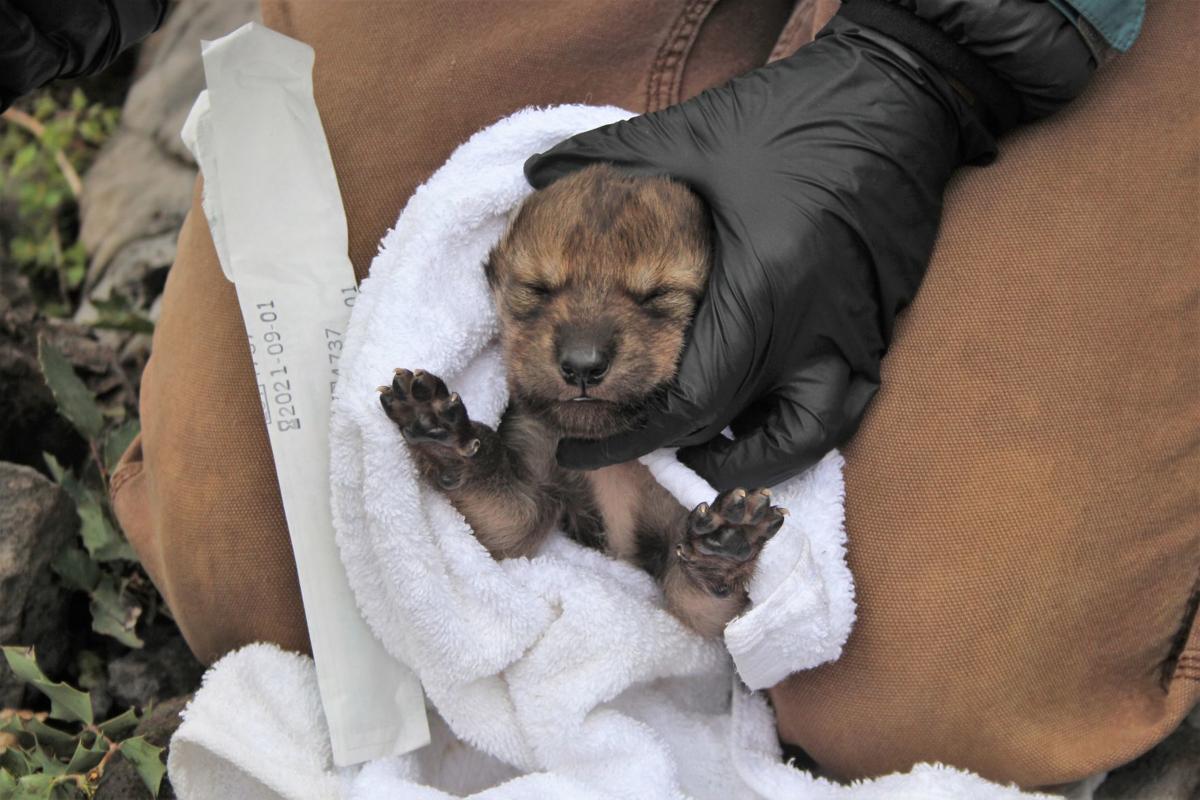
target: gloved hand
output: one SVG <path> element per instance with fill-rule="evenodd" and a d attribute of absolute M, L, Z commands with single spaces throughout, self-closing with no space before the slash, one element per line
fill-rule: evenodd
<path fill-rule="evenodd" d="M 24 94 L 56 78 L 74 77 L 98 73 L 114 61 L 120 53 L 147 36 L 161 25 L 168 6 L 167 0 L 106 0 L 102 2 L 80 2 L 76 0 L 0 0 L 0 112 Z"/>
<path fill-rule="evenodd" d="M 924 273 L 937 232 L 944 188 L 956 166 L 992 158 L 995 142 L 978 114 L 929 62 L 874 30 L 836 16 L 814 41 L 791 56 L 675 106 L 573 137 L 526 163 L 526 176 L 535 188 L 595 161 L 609 162 L 638 174 L 667 174 L 686 183 L 708 203 L 714 227 L 715 259 L 707 294 L 699 306 L 677 374 L 662 407 L 643 428 L 600 441 L 564 440 L 558 450 L 561 465 L 585 470 L 628 460 L 661 446 L 682 445 L 678 457 L 718 488 L 771 486 L 804 470 L 853 433 L 879 384 L 879 369 L 897 313 L 910 302 Z M 719 435 L 727 425 L 733 429 L 733 440 Z"/>

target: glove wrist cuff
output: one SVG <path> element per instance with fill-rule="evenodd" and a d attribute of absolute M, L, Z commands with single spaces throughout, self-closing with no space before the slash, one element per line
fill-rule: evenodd
<path fill-rule="evenodd" d="M 1028 122 L 1051 114 L 1079 94 L 1087 84 L 1099 63 L 1081 32 L 1055 3 L 1036 0 L 846 0 L 846 6 L 886 4 L 917 18 L 934 28 L 964 51 L 985 64 L 988 70 L 1010 87 L 1020 101 L 1017 122 Z M 930 56 L 919 42 L 908 48 L 929 60 Z"/>
<path fill-rule="evenodd" d="M 1015 127 L 1021 118 L 1021 99 L 1011 86 L 994 72 L 984 60 L 956 42 L 937 26 L 888 0 L 844 0 L 837 14 L 856 24 L 882 33 L 920 56 L 936 68 L 951 87 L 972 107 L 991 134 L 997 136 Z"/>

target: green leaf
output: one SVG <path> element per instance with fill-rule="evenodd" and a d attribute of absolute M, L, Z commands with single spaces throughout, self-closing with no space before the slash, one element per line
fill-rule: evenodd
<path fill-rule="evenodd" d="M 43 747 L 34 747 L 28 753 L 29 759 L 34 771 L 43 773 L 52 776 L 58 776 L 64 774 L 66 770 L 66 765 L 55 757 L 52 752 L 47 752 Z"/>
<path fill-rule="evenodd" d="M 102 739 L 96 739 L 89 748 L 81 742 L 77 743 L 74 752 L 66 766 L 65 772 L 75 774 L 85 773 L 99 763 L 108 749 L 107 743 Z"/>
<path fill-rule="evenodd" d="M 7 662 L 17 678 L 25 682 L 43 681 L 47 679 L 36 664 L 34 649 L 11 646 L 6 646 L 2 649 Z"/>
<path fill-rule="evenodd" d="M 29 238 L 23 236 L 13 237 L 13 239 L 10 244 L 10 253 L 15 261 L 26 265 L 35 259 L 35 249 L 33 243 Z"/>
<path fill-rule="evenodd" d="M 40 150 L 37 144 L 28 144 L 17 151 L 13 158 L 9 173 L 14 177 L 18 177 L 35 163 L 40 152 Z"/>
<path fill-rule="evenodd" d="M 28 774 L 30 769 L 29 761 L 24 752 L 17 748 L 13 747 L 8 747 L 0 751 L 0 770 L 13 776 L 18 777 Z"/>
<path fill-rule="evenodd" d="M 41 267 L 56 267 L 58 263 L 58 250 L 52 238 L 47 238 L 38 244 L 36 261 Z"/>
<path fill-rule="evenodd" d="M 118 530 L 109 520 L 99 497 L 95 492 L 69 480 L 65 480 L 63 486 L 76 498 L 77 512 L 81 523 L 80 534 L 87 552 L 97 561 L 136 560 L 136 556 L 131 547 Z"/>
<path fill-rule="evenodd" d="M 39 745 L 53 749 L 56 755 L 70 755 L 76 744 L 76 735 L 48 725 L 34 718 L 29 720 L 24 723 L 26 730 L 33 735 Z"/>
<path fill-rule="evenodd" d="M 77 289 L 82 283 L 86 276 L 87 266 L 86 251 L 82 242 L 78 241 L 63 251 L 63 273 L 69 289 Z"/>
<path fill-rule="evenodd" d="M 87 798 L 86 793 L 82 793 L 74 778 L 69 776 L 65 779 L 59 779 L 50 797 L 53 800 L 77 800 L 82 797 Z"/>
<path fill-rule="evenodd" d="M 60 117 L 46 123 L 41 139 L 43 146 L 52 152 L 63 149 L 69 142 L 74 132 L 75 126 L 72 119 Z"/>
<path fill-rule="evenodd" d="M 41 310 L 45 316 L 53 318 L 63 319 L 72 315 L 73 310 L 64 303 L 52 300 L 47 300 L 41 305 Z"/>
<path fill-rule="evenodd" d="M 91 593 L 96 587 L 100 578 L 100 569 L 87 553 L 76 547 L 70 546 L 60 552 L 51 563 L 51 567 L 63 580 L 66 585 L 74 589 Z"/>
<path fill-rule="evenodd" d="M 111 739 L 117 739 L 123 734 L 133 729 L 139 722 L 138 716 L 134 709 L 131 708 L 119 715 L 99 724 L 98 727 L 103 734 Z"/>
<path fill-rule="evenodd" d="M 35 773 L 22 776 L 18 782 L 18 787 L 14 796 L 14 800 L 50 800 L 54 787 L 54 775 Z"/>
<path fill-rule="evenodd" d="M 136 737 L 121 742 L 120 749 L 123 756 L 133 764 L 143 782 L 153 795 L 157 798 L 165 768 L 161 756 L 163 749 L 150 744 L 142 737 Z"/>
<path fill-rule="evenodd" d="M 107 666 L 105 660 L 95 650 L 81 650 L 76 658 L 76 664 L 78 675 L 77 684 L 84 690 L 91 690 L 97 687 L 104 685 L 107 679 Z"/>
<path fill-rule="evenodd" d="M 75 373 L 74 369 L 65 356 L 41 335 L 38 341 L 38 357 L 45 379 L 55 398 L 60 413 L 72 423 L 81 434 L 92 440 L 98 439 L 103 429 L 103 418 L 92 394 Z"/>
<path fill-rule="evenodd" d="M 153 333 L 154 325 L 151 320 L 131 308 L 129 300 L 115 291 L 109 298 L 91 300 L 98 312 L 98 319 L 93 326 L 105 329 L 124 330 L 137 333 Z"/>
<path fill-rule="evenodd" d="M 7 800 L 15 791 L 17 785 L 17 781 L 13 774 L 6 769 L 0 767 L 0 798 Z"/>
<path fill-rule="evenodd" d="M 80 134 L 82 138 L 89 142 L 98 144 L 104 140 L 105 136 L 105 132 L 100 122 L 92 119 L 88 119 L 81 122 L 79 129 Z"/>
<path fill-rule="evenodd" d="M 103 448 L 105 464 L 110 472 L 114 470 L 121 456 L 129 446 L 140 431 L 140 425 L 136 419 L 130 419 L 118 427 L 112 430 L 106 435 Z"/>
<path fill-rule="evenodd" d="M 86 276 L 86 265 L 81 263 L 73 262 L 67 262 L 64 267 L 64 275 L 68 288 L 73 290 L 79 288 L 83 280 Z"/>
<path fill-rule="evenodd" d="M 59 482 L 61 486 L 68 494 L 77 505 L 81 502 L 86 501 L 87 494 L 87 490 L 73 473 L 55 462 L 60 471 Z"/>
<path fill-rule="evenodd" d="M 58 106 L 49 92 L 38 93 L 34 101 L 33 115 L 41 121 L 53 114 L 58 110 Z"/>
<path fill-rule="evenodd" d="M 70 109 L 77 112 L 84 110 L 87 106 L 88 102 L 86 96 L 82 90 L 76 87 L 72 92 L 70 99 Z"/>
<path fill-rule="evenodd" d="M 2 648 L 5 658 L 15 675 L 50 698 L 51 706 L 50 717 L 68 721 L 80 721 L 90 725 L 93 720 L 93 715 L 90 695 L 61 682 L 55 683 L 50 682 L 38 667 L 33 648 L 7 646 Z"/>
<path fill-rule="evenodd" d="M 91 596 L 92 629 L 98 633 L 109 636 L 132 648 L 139 649 L 145 645 L 135 632 L 137 621 L 142 612 L 141 607 L 124 592 L 124 583 L 119 589 L 111 576 L 104 575 L 96 589 Z"/>
<path fill-rule="evenodd" d="M 61 484 L 66 473 L 65 469 L 58 461 L 54 455 L 48 452 L 43 452 L 43 459 L 48 469 L 56 482 Z"/>
<path fill-rule="evenodd" d="M 128 541 L 118 534 L 118 539 L 111 546 L 98 551 L 94 557 L 97 561 L 104 562 L 120 561 L 137 562 L 137 555 Z"/>

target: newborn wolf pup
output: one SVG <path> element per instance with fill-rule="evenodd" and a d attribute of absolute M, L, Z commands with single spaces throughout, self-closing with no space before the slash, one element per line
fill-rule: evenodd
<path fill-rule="evenodd" d="M 398 425 L 422 474 L 463 514 L 478 539 L 495 558 L 533 555 L 556 524 L 575 540 L 640 566 L 661 582 L 671 613 L 702 635 L 717 636 L 747 602 L 746 587 L 763 544 L 781 527 L 786 510 L 771 505 L 769 491 L 730 490 L 688 512 L 636 460 L 585 473 L 558 467 L 554 453 L 561 437 L 601 438 L 638 426 L 675 373 L 688 324 L 705 287 L 710 264 L 709 224 L 700 199 L 670 179 L 633 177 L 599 164 L 564 178 L 527 198 L 484 267 L 497 305 L 511 400 L 496 431 L 471 420 L 460 398 L 436 376 L 420 370 L 397 369 L 390 386 L 380 387 L 383 409 Z"/>

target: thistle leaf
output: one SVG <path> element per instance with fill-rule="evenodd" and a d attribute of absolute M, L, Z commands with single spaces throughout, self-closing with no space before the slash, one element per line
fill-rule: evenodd
<path fill-rule="evenodd" d="M 100 578 L 100 569 L 88 554 L 76 547 L 70 546 L 60 552 L 51 563 L 52 570 L 62 578 L 63 582 L 71 588 L 90 593 L 96 588 Z"/>
<path fill-rule="evenodd" d="M 104 575 L 91 595 L 92 627 L 94 631 L 114 638 L 131 648 L 140 649 L 145 643 L 137 636 L 135 631 L 137 622 L 142 612 L 141 607 L 124 593 L 124 585 L 118 587 L 111 576 Z"/>
<path fill-rule="evenodd" d="M 85 547 L 95 561 L 130 560 L 136 560 L 136 556 L 127 541 L 109 520 L 97 493 L 77 485 L 67 489 L 76 497 L 77 511 L 81 523 L 80 534 Z M 69 481 L 63 483 L 66 488 Z"/>
<path fill-rule="evenodd" d="M 122 734 L 131 730 L 138 724 L 138 717 L 135 711 L 131 708 L 119 715 L 99 724 L 98 727 L 103 734 L 111 739 L 116 739 Z"/>
<path fill-rule="evenodd" d="M 106 436 L 103 449 L 105 465 L 110 472 L 114 470 L 121 456 L 132 442 L 139 432 L 140 426 L 137 420 L 129 420 L 111 431 Z"/>
<path fill-rule="evenodd" d="M 143 738 L 139 736 L 121 742 L 120 749 L 123 756 L 133 764 L 143 782 L 153 795 L 157 798 L 162 778 L 166 770 L 162 760 L 162 748 L 153 746 Z"/>
<path fill-rule="evenodd" d="M 0 774 L 8 774 L 16 778 L 26 775 L 30 770 L 29 762 L 23 751 L 14 747 L 8 747 L 0 751 Z"/>
<path fill-rule="evenodd" d="M 73 367 L 63 354 L 44 337 L 40 336 L 38 342 L 38 358 L 44 377 L 56 400 L 59 412 L 85 437 L 92 440 L 99 439 L 103 429 L 103 417 L 92 394 L 76 374 Z"/>
<path fill-rule="evenodd" d="M 6 661 L 16 676 L 47 696 L 51 701 L 50 717 L 67 721 L 80 721 L 90 725 L 93 721 L 93 714 L 90 695 L 61 682 L 56 684 L 48 680 L 37 665 L 33 648 L 7 646 L 2 648 Z"/>
<path fill-rule="evenodd" d="M 51 800 L 54 787 L 54 780 L 55 776 L 43 773 L 33 773 L 22 776 L 19 780 L 17 788 L 13 796 L 13 800 Z"/>
<path fill-rule="evenodd" d="M 51 776 L 58 776 L 64 774 L 66 770 L 66 765 L 57 759 L 52 752 L 48 752 L 42 747 L 38 746 L 31 749 L 28 753 L 33 770 Z"/>
<path fill-rule="evenodd" d="M 77 742 L 74 751 L 69 762 L 66 766 L 66 772 L 74 774 L 86 773 L 100 762 L 108 749 L 108 744 L 102 739 L 96 738 L 90 747 L 86 746 L 81 742 Z"/>
<path fill-rule="evenodd" d="M 43 459 L 46 464 L 48 469 L 56 482 L 61 484 L 66 474 L 66 470 L 50 452 L 43 452 Z"/>
<path fill-rule="evenodd" d="M 25 730 L 32 734 L 40 746 L 52 748 L 56 755 L 69 755 L 75 747 L 77 736 L 46 724 L 35 718 L 29 720 L 24 723 Z"/>

